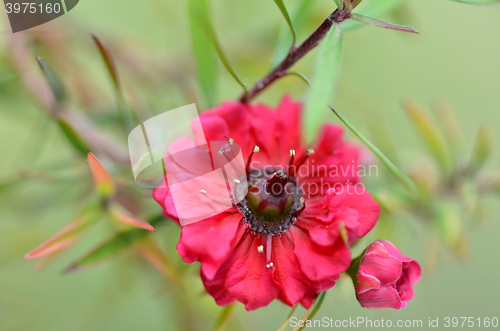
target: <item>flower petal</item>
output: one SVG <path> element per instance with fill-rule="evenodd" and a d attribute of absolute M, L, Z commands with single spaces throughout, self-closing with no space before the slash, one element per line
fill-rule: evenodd
<path fill-rule="evenodd" d="M 292 306 L 299 302 L 309 288 L 310 284 L 305 276 L 299 268 L 297 268 L 298 263 L 295 255 L 293 251 L 294 249 L 292 245 L 288 240 L 287 237 L 280 238 L 279 236 L 274 236 L 272 242 L 272 260 L 274 264 L 273 274 L 274 278 L 281 288 L 280 299 L 288 305 Z"/>
<path fill-rule="evenodd" d="M 183 226 L 181 230 L 181 235 L 177 245 L 177 249 L 185 262 L 189 264 L 199 260 L 202 264 L 202 271 L 207 278 L 212 279 L 220 266 L 228 256 L 232 249 L 232 243 L 235 237 L 238 226 L 243 216 L 239 213 L 234 211 L 223 213 L 201 221 Z"/>
<path fill-rule="evenodd" d="M 351 254 L 349 249 L 340 236 L 333 246 L 323 247 L 318 245 L 313 242 L 306 231 L 295 226 L 289 229 L 293 235 L 295 246 L 295 252 L 301 269 L 308 278 L 313 281 L 320 281 L 329 278 L 337 277 L 339 273 L 343 272 L 349 267 L 351 260 Z"/>
<path fill-rule="evenodd" d="M 394 287 L 388 287 L 382 287 L 378 289 L 372 290 L 356 295 L 356 296 L 362 307 L 374 309 L 387 308 L 392 308 L 397 309 L 404 308 L 405 304 L 401 300 L 397 291 Z"/>
<path fill-rule="evenodd" d="M 280 289 L 273 280 L 270 269 L 266 269 L 266 259 L 264 254 L 259 253 L 258 248 L 261 244 L 261 239 L 252 234 L 247 234 L 235 248 L 228 258 L 222 265 L 212 281 L 208 280 L 202 276 L 206 289 L 215 299 L 219 305 L 227 304 L 235 300 L 242 302 L 245 306 L 246 310 L 250 311 L 267 305 L 279 295 Z"/>

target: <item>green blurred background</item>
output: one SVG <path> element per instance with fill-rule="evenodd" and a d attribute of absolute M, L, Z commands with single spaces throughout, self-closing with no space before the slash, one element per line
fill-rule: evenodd
<path fill-rule="evenodd" d="M 201 281 L 196 277 L 188 277 L 190 292 L 181 295 L 133 251 L 103 267 L 62 276 L 61 269 L 112 231 L 110 225 L 103 222 L 93 229 L 76 248 L 41 272 L 34 272 L 34 262 L 22 259 L 25 254 L 64 226 L 73 213 L 77 204 L 91 189 L 86 162 L 79 158 L 17 77 L 11 58 L 16 43 L 32 38 L 23 68 L 39 79 L 42 74 L 33 56 L 42 56 L 69 86 L 72 104 L 87 113 L 105 132 L 116 111 L 111 82 L 89 34 L 94 32 L 105 41 L 115 56 L 124 81 L 135 89 L 154 115 L 198 100 L 186 86 L 196 86 L 195 69 L 191 48 L 186 4 L 182 1 L 84 0 L 68 14 L 33 31 L 11 35 L 3 9 L 0 15 L 2 30 L 0 37 L 0 179 L 4 184 L 24 173 L 22 182 L 0 187 L 0 330 L 210 330 L 222 311 L 209 296 L 203 296 Z M 412 98 L 428 109 L 437 100 L 446 100 L 454 110 L 464 133 L 467 146 L 471 146 L 478 126 L 485 122 L 491 126 L 498 142 L 500 123 L 500 6 L 471 6 L 444 0 L 409 0 L 383 19 L 417 28 L 421 35 L 411 35 L 367 26 L 345 34 L 342 71 L 333 104 L 371 139 L 390 138 L 393 143 L 393 151 L 387 150 L 404 170 L 424 162 L 426 152 L 401 105 L 402 99 Z M 405 254 L 417 258 L 424 266 L 424 277 L 416 287 L 416 298 L 405 309 L 373 311 L 362 309 L 354 298 L 351 282 L 344 278 L 330 291 L 317 319 L 327 316 L 336 319 L 362 316 L 374 319 L 422 319 L 425 327 L 429 317 L 500 317 L 498 276 L 500 269 L 497 244 L 500 231 L 498 199 L 492 198 L 484 206 L 484 222 L 467 222 L 464 227 L 471 253 L 467 258 L 458 258 L 443 245 L 432 246 L 425 226 L 406 216 L 389 225 L 397 235 L 390 238 Z M 281 14 L 272 0 L 212 0 L 215 28 L 223 46 L 243 81 L 251 83 L 267 72 L 280 29 L 285 28 Z M 239 303 L 228 330 L 276 330 L 286 317 L 290 309 L 277 301 L 268 307 L 247 313 Z M 296 78 L 284 78 L 263 94 L 259 100 L 276 106 L 284 93 L 291 93 L 295 99 L 303 99 L 306 85 Z M 180 230 L 171 223 L 162 227 L 155 233 L 174 260 L 189 276 L 197 273 L 197 265 L 184 265 L 174 251 Z M 303 39 L 335 8 L 333 1 L 312 0 L 314 4 L 305 28 L 299 31 L 299 40 Z M 241 89 L 220 65 L 218 100 L 236 99 Z M 500 168 L 499 145 L 495 144 L 493 154 L 485 167 L 490 171 Z M 314 50 L 296 68 L 309 75 L 314 64 Z M 150 197 L 140 196 L 141 202 L 157 213 L 160 209 Z M 438 257 L 436 270 L 432 271 L 429 250 Z M 30 174 L 50 168 L 50 178 Z M 285 1 L 291 13 L 298 7 L 296 1 Z M 357 250 L 367 245 L 379 232 L 375 231 Z M 301 307 L 295 316 L 301 317 L 304 311 Z M 336 121 L 333 114 L 324 121 Z"/>

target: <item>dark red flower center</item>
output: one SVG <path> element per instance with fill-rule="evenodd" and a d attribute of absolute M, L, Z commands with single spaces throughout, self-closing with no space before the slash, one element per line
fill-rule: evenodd
<path fill-rule="evenodd" d="M 245 216 L 245 220 L 251 230 L 257 233 L 264 234 L 280 234 L 289 228 L 296 220 L 305 207 L 305 201 L 295 178 L 285 173 L 281 170 L 272 168 L 266 168 L 262 169 L 253 169 L 248 172 L 248 195 L 238 205 L 239 209 Z"/>

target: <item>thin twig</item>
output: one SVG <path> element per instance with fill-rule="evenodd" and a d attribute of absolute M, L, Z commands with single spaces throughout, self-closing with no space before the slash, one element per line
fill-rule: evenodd
<path fill-rule="evenodd" d="M 319 27 L 299 46 L 292 46 L 286 58 L 273 70 L 265 77 L 257 81 L 253 87 L 247 91 L 239 98 L 242 103 L 247 103 L 272 84 L 276 80 L 288 74 L 288 69 L 318 45 L 325 37 L 333 25 L 334 24 L 338 24 L 350 17 L 350 12 L 345 7 L 341 9 L 337 9 L 325 19 Z"/>

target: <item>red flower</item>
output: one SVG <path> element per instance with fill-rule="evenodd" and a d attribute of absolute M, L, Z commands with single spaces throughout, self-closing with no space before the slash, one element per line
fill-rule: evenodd
<path fill-rule="evenodd" d="M 391 242 L 384 240 L 378 240 L 371 244 L 357 263 L 359 263 L 359 268 L 355 277 L 355 284 L 356 296 L 358 300 L 363 307 L 375 309 L 382 308 L 391 308 L 398 309 L 406 307 L 408 301 L 412 300 L 414 295 L 413 285 L 419 281 L 421 273 L 421 267 L 414 259 L 404 256 Z"/>
<path fill-rule="evenodd" d="M 342 128 L 330 124 L 324 125 L 317 143 L 308 149 L 301 139 L 300 128 L 300 114 L 301 104 L 292 102 L 290 97 L 286 97 L 276 111 L 266 106 L 228 102 L 201 115 L 201 121 L 207 141 L 218 141 L 230 138 L 240 146 L 244 158 L 250 166 L 247 172 L 249 192 L 243 200 L 225 212 L 198 222 L 183 226 L 177 249 L 186 263 L 201 262 L 201 277 L 206 289 L 215 299 L 219 305 L 227 305 L 237 300 L 245 304 L 247 311 L 268 305 L 275 298 L 291 306 L 300 303 L 306 307 L 310 306 L 317 293 L 333 287 L 341 272 L 346 271 L 351 261 L 351 254 L 346 241 L 352 242 L 368 233 L 376 223 L 380 210 L 379 205 L 362 186 L 357 172 L 359 149 L 342 141 Z M 165 214 L 175 219 L 177 215 L 169 188 L 155 188 L 154 197 L 164 209 Z"/>

